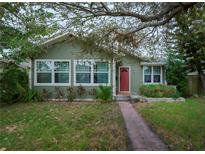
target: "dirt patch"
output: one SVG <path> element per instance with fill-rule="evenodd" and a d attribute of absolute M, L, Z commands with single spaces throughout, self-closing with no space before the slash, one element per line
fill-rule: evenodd
<path fill-rule="evenodd" d="M 18 131 L 23 129 L 25 127 L 22 125 L 10 125 L 6 126 L 4 130 L 10 133 Z"/>

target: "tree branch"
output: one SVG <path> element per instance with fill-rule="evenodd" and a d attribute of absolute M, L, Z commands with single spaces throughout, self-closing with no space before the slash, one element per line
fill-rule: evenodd
<path fill-rule="evenodd" d="M 120 16 L 129 17 L 133 17 L 138 19 L 142 22 L 147 22 L 155 20 L 159 20 L 163 18 L 166 15 L 173 11 L 173 12 L 177 9 L 179 8 L 184 9 L 191 7 L 196 4 L 196 2 L 178 3 L 166 3 L 166 4 L 163 10 L 160 11 L 160 13 L 153 15 L 145 15 L 139 14 L 135 12 L 125 11 L 111 11 L 102 1 L 101 4 L 105 10 L 103 12 L 101 8 L 96 8 L 94 9 L 98 11 L 91 10 L 93 9 L 80 5 L 77 5 L 73 3 L 63 3 L 67 5 L 67 6 L 71 6 L 74 7 L 80 11 L 82 11 L 93 14 L 95 16 L 93 17 L 106 16 L 118 17 Z"/>
<path fill-rule="evenodd" d="M 110 10 L 106 4 L 102 2 L 100 2 L 104 9 L 108 12 L 110 11 Z"/>
<path fill-rule="evenodd" d="M 176 9 L 165 19 L 161 21 L 151 22 L 145 23 L 145 24 L 140 26 L 134 30 L 128 33 L 128 34 L 135 33 L 139 31 L 148 27 L 152 27 L 161 26 L 167 23 L 178 13 L 179 13 L 182 8 L 178 8 Z"/>

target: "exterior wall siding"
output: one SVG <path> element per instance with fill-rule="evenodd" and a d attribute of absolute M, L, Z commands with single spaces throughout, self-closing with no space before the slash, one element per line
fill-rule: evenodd
<path fill-rule="evenodd" d="M 76 90 L 77 86 L 74 86 L 74 60 L 83 59 L 95 59 L 106 60 L 110 61 L 110 81 L 111 87 L 113 84 L 113 75 L 112 56 L 107 53 L 103 52 L 88 53 L 81 51 L 80 46 L 79 46 L 75 44 L 71 44 L 67 42 L 62 42 L 64 43 L 58 43 L 49 48 L 48 48 L 46 52 L 40 54 L 36 59 L 60 59 L 71 60 L 71 84 L 70 86 L 73 86 Z M 140 65 L 141 60 L 133 56 L 129 55 L 125 55 L 125 56 L 120 58 L 116 60 L 116 86 L 117 92 L 119 89 L 119 66 L 129 66 L 130 68 L 130 93 L 133 95 L 139 94 L 139 87 L 144 84 L 143 83 L 143 66 Z M 56 94 L 55 87 L 59 87 L 63 92 L 66 99 L 67 96 L 67 90 L 69 86 L 57 86 L 52 85 L 48 86 L 38 86 L 34 85 L 35 60 L 32 60 L 32 67 L 31 65 L 32 75 L 31 77 L 32 81 L 32 88 L 41 92 L 45 89 L 50 92 L 50 98 L 56 98 Z M 90 92 L 93 88 L 97 88 L 97 86 L 83 86 L 86 90 L 86 94 L 81 97 L 78 96 L 77 99 L 92 98 L 95 96 L 91 95 L 90 96 Z M 163 83 L 165 83 L 165 75 L 164 68 L 166 67 L 163 67 Z"/>
<path fill-rule="evenodd" d="M 47 52 L 41 54 L 35 59 L 67 59 L 71 60 L 71 86 L 74 86 L 75 89 L 78 87 L 74 85 L 74 60 L 83 59 L 95 59 L 106 60 L 110 61 L 110 83 L 112 87 L 112 57 L 111 57 L 107 55 L 109 54 L 101 52 L 103 53 L 96 52 L 91 54 L 92 53 L 87 53 L 80 50 L 80 47 L 74 44 L 73 45 L 65 42 L 64 43 L 60 43 L 53 46 L 48 49 L 47 48 Z M 56 94 L 55 87 L 59 87 L 63 92 L 65 95 L 65 99 L 67 96 L 67 88 L 70 86 L 51 86 L 53 85 L 45 86 L 38 86 L 34 85 L 34 78 L 35 60 L 32 60 L 32 85 L 33 89 L 42 92 L 44 88 L 45 89 L 50 92 L 49 93 L 50 98 L 56 98 Z M 89 94 L 91 89 L 98 87 L 99 86 L 83 86 L 86 90 L 86 94 L 81 97 L 78 95 L 77 99 L 90 98 L 94 98 L 94 96 Z"/>
<path fill-rule="evenodd" d="M 140 60 L 133 56 L 127 55 L 123 57 L 122 57 L 120 61 L 121 61 L 119 65 L 117 65 L 117 73 L 116 72 L 117 78 L 116 84 L 117 86 L 118 91 L 119 89 L 119 69 L 118 67 L 121 66 L 129 66 L 130 68 L 130 83 L 131 81 L 130 86 L 130 93 L 134 95 L 135 94 L 139 94 L 139 87 L 143 84 L 142 67 L 141 65 L 140 67 Z"/>

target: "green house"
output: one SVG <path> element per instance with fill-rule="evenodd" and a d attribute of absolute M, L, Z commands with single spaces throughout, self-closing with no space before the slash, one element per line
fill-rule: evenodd
<path fill-rule="evenodd" d="M 41 45 L 44 48 L 45 52 L 40 53 L 35 59 L 30 60 L 31 67 L 29 75 L 29 83 L 31 88 L 39 91 L 49 91 L 50 95 L 49 96 L 50 99 L 56 99 L 56 87 L 64 93 L 66 99 L 67 90 L 70 86 L 76 88 L 80 86 L 86 90 L 86 94 L 83 96 L 78 96 L 78 93 L 76 99 L 85 99 L 89 100 L 95 97 L 91 94 L 92 90 L 96 88 L 100 85 L 111 86 L 112 88 L 113 98 L 119 95 L 139 95 L 139 87 L 144 84 L 165 84 L 165 68 L 163 62 L 152 62 L 148 61 L 143 58 L 131 54 L 117 55 L 112 53 L 96 51 L 91 53 L 82 51 L 80 45 L 72 41 L 68 41 L 74 36 L 66 34 L 47 41 Z"/>

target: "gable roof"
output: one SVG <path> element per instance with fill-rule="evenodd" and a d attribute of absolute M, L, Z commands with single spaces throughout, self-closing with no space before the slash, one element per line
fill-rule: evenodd
<path fill-rule="evenodd" d="M 48 47 L 57 43 L 60 42 L 67 40 L 73 37 L 77 37 L 70 33 L 66 33 L 64 34 L 63 34 L 53 37 L 50 38 L 45 41 L 42 41 L 39 45 L 39 46 L 44 47 Z"/>
<path fill-rule="evenodd" d="M 161 66 L 166 65 L 166 63 L 161 61 L 159 62 L 141 62 L 140 65 L 143 66 Z"/>
<path fill-rule="evenodd" d="M 67 32 L 67 33 L 55 36 L 56 37 L 52 37 L 43 42 L 40 43 L 39 46 L 48 48 L 49 47 L 57 43 L 65 41 L 73 38 L 77 38 L 78 37 L 73 34 Z M 124 51 L 123 55 L 122 56 L 128 55 L 133 56 L 141 60 L 141 61 L 148 62 L 152 62 L 154 61 L 149 58 L 150 57 L 145 57 L 137 55 L 137 54 Z M 165 65 L 165 64 L 164 60 L 160 60 L 153 62 L 156 64 Z M 114 51 L 111 51 L 115 54 L 118 55 L 117 53 L 114 53 Z"/>

